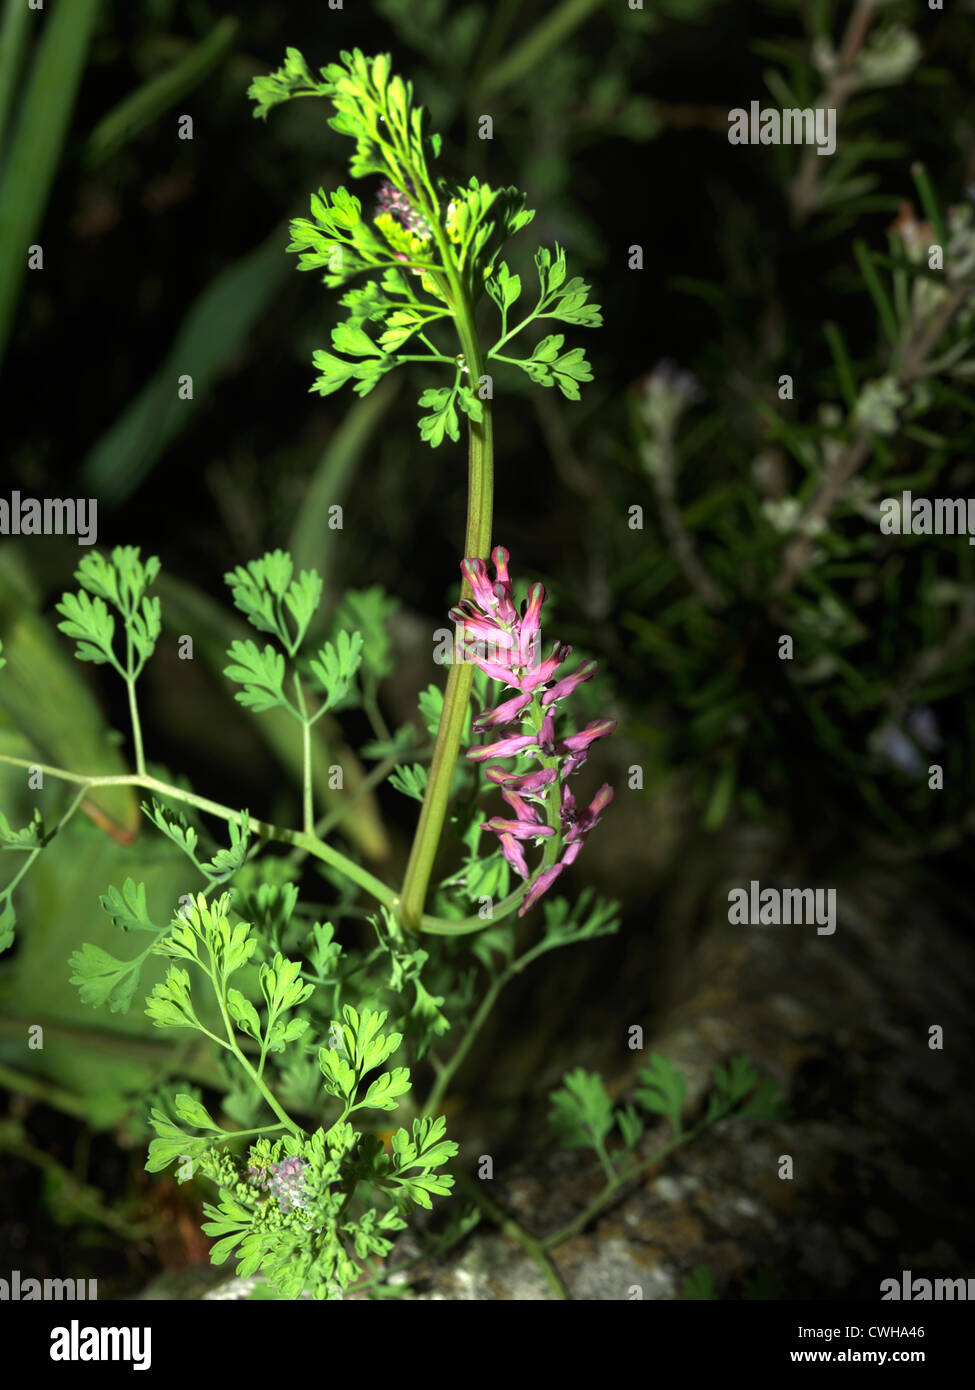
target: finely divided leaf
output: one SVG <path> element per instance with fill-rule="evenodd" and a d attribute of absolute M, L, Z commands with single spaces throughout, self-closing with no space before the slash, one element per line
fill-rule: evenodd
<path fill-rule="evenodd" d="M 227 677 L 243 685 L 244 689 L 235 693 L 235 699 L 258 713 L 280 706 L 292 708 L 284 695 L 283 686 L 285 668 L 283 656 L 268 644 L 261 652 L 250 639 L 243 641 L 235 640 L 227 651 L 232 663 L 223 672 Z"/>
<path fill-rule="evenodd" d="M 324 693 L 325 698 L 315 718 L 340 704 L 348 695 L 362 660 L 363 637 L 360 632 L 339 631 L 334 642 L 327 642 L 310 663 L 310 670 L 317 688 Z"/>
<path fill-rule="evenodd" d="M 649 1067 L 642 1068 L 638 1074 L 643 1085 L 635 1093 L 637 1101 L 648 1111 L 664 1115 L 670 1120 L 675 1136 L 679 1136 L 681 1132 L 681 1115 L 686 1097 L 686 1088 L 682 1075 L 668 1059 L 657 1053 L 652 1053 Z"/>
<path fill-rule="evenodd" d="M 613 1127 L 612 1103 L 600 1076 L 595 1073 L 588 1073 L 580 1067 L 564 1075 L 564 1087 L 551 1093 L 552 1108 L 550 1121 L 567 1147 L 597 1147 Z"/>

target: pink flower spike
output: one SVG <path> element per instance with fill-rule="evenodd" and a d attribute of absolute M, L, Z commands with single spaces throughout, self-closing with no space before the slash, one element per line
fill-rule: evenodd
<path fill-rule="evenodd" d="M 557 669 L 568 657 L 571 653 L 571 646 L 557 643 L 551 656 L 547 658 L 532 669 L 521 679 L 520 686 L 523 690 L 533 691 L 540 685 L 551 679 Z"/>
<path fill-rule="evenodd" d="M 535 904 L 538 900 L 551 886 L 563 871 L 564 864 L 556 863 L 539 874 L 532 884 L 519 910 L 519 918 L 524 916 Z"/>
<path fill-rule="evenodd" d="M 537 746 L 538 739 L 533 736 L 511 736 L 491 744 L 471 747 L 468 751 L 467 756 L 472 761 L 483 761 L 488 758 L 512 756 L 523 751 L 528 747 Z"/>
<path fill-rule="evenodd" d="M 579 667 L 575 673 L 563 678 L 541 694 L 541 704 L 544 709 L 567 697 L 582 683 L 591 679 L 597 670 L 598 664 L 594 659 Z"/>
<path fill-rule="evenodd" d="M 501 704 L 493 710 L 486 710 L 474 719 L 472 727 L 478 732 L 491 728 L 502 726 L 513 721 L 531 701 L 531 694 L 526 693 L 517 695 Z"/>
<path fill-rule="evenodd" d="M 505 858 L 519 876 L 524 879 L 529 878 L 529 872 L 522 847 L 514 837 L 505 833 L 500 835 L 500 846 Z"/>

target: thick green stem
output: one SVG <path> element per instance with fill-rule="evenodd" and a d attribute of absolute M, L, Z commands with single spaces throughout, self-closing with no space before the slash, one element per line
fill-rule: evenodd
<path fill-rule="evenodd" d="M 461 644 L 457 643 L 449 673 L 426 792 L 404 879 L 400 908 L 403 923 L 417 930 L 420 926 L 429 882 L 444 823 L 453 775 L 459 751 L 475 668 L 462 658 Z M 493 517 L 493 439 L 490 401 L 483 401 L 482 421 L 469 420 L 469 458 L 468 503 L 464 558 L 487 558 L 490 552 Z M 483 370 L 483 359 L 475 328 L 472 308 L 455 277 L 450 277 L 455 299 L 457 324 L 470 386 L 475 389 Z M 472 592 L 465 579 L 461 592 L 462 598 Z"/>

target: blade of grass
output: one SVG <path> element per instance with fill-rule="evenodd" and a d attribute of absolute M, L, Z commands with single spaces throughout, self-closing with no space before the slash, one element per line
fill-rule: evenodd
<path fill-rule="evenodd" d="M 84 459 L 80 483 L 106 507 L 121 503 L 135 491 L 208 394 L 292 267 L 282 253 L 285 232 L 278 227 L 258 248 L 225 268 L 204 288 L 188 311 L 164 362 Z M 193 400 L 181 400 L 177 391 L 178 377 L 189 374 L 193 380 Z"/>
<path fill-rule="evenodd" d="M 857 400 L 857 391 L 855 377 L 842 335 L 836 323 L 831 321 L 824 324 L 823 330 L 832 355 L 839 385 L 848 409 L 854 411 Z"/>
<path fill-rule="evenodd" d="M 861 274 L 868 290 L 874 302 L 885 333 L 892 345 L 896 345 L 899 335 L 896 314 L 878 275 L 866 243 L 861 239 L 857 239 L 854 244 L 854 251 Z"/>
<path fill-rule="evenodd" d="M 939 244 L 944 248 L 947 240 L 945 225 L 940 206 L 927 170 L 921 162 L 916 162 L 910 168 L 926 219 L 934 228 Z"/>
<path fill-rule="evenodd" d="M 27 249 L 35 242 L 63 149 L 101 0 L 61 0 L 51 16 L 45 21 L 0 190 L 0 362 L 4 354 L 27 265 Z"/>
<path fill-rule="evenodd" d="M 323 579 L 326 598 L 330 592 L 330 577 L 334 539 L 337 533 L 328 526 L 330 506 L 343 504 L 363 453 L 399 391 L 399 377 L 387 377 L 374 391 L 351 406 L 318 463 L 298 508 L 288 547 L 297 569 L 315 568 Z"/>
<path fill-rule="evenodd" d="M 133 137 L 154 122 L 184 96 L 200 85 L 218 64 L 232 44 L 239 29 L 238 19 L 226 15 L 213 28 L 207 36 L 180 60 L 164 71 L 149 79 L 104 115 L 94 128 L 86 144 L 83 157 L 86 168 L 94 168 L 112 156 Z"/>
<path fill-rule="evenodd" d="M 475 91 L 477 99 L 492 94 L 516 82 L 523 76 L 536 70 L 548 54 L 562 44 L 572 32 L 603 4 L 605 0 L 565 0 L 530 31 L 522 41 L 510 50 L 506 56 L 483 76 Z"/>
<path fill-rule="evenodd" d="M 5 0 L 3 14 L 0 20 L 0 154 L 3 150 L 7 122 L 15 93 L 18 75 L 21 69 L 23 54 L 28 35 L 28 22 L 31 17 L 31 12 L 23 0 Z"/>

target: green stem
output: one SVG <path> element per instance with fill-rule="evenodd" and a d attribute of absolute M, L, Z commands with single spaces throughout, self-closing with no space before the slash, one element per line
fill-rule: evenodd
<path fill-rule="evenodd" d="M 283 1123 L 274 1125 L 234 1131 L 223 1131 L 223 1138 L 216 1142 L 223 1142 L 224 1139 L 229 1140 L 251 1135 L 256 1135 L 268 1133 L 274 1133 L 286 1127 Z"/>
<path fill-rule="evenodd" d="M 294 681 L 302 725 L 302 745 L 303 827 L 305 833 L 313 834 L 315 825 L 313 802 L 311 744 L 311 723 L 308 717 L 305 699 L 299 676 L 295 670 Z"/>
<path fill-rule="evenodd" d="M 31 849 L 21 867 L 2 891 L 0 898 L 10 896 L 20 881 L 27 873 L 42 850 L 64 827 L 74 814 L 84 799 L 87 790 L 83 786 L 70 803 L 67 809 L 51 832 L 45 836 L 43 845 Z"/>
<path fill-rule="evenodd" d="M 428 886 L 443 828 L 452 780 L 461 742 L 475 669 L 472 663 L 459 659 L 461 651 L 455 649 L 448 677 L 427 787 L 408 863 L 401 896 L 401 915 L 405 926 L 420 929 Z M 469 419 L 468 505 L 464 557 L 487 559 L 490 551 L 493 519 L 493 435 L 490 402 L 484 401 L 481 422 Z M 484 365 L 470 301 L 452 268 L 448 272 L 455 310 L 455 320 L 470 384 L 475 387 Z M 472 593 L 466 579 L 461 590 L 462 598 Z M 450 263 L 445 241 L 441 248 L 446 264 Z M 442 241 L 442 231 L 432 222 L 435 234 Z"/>
<path fill-rule="evenodd" d="M 615 1199 L 621 1187 L 657 1165 L 665 1158 L 697 1136 L 706 1126 L 702 1124 L 676 1138 L 649 1158 L 624 1170 L 614 1172 L 612 1180 L 608 1182 L 602 1193 L 571 1222 L 541 1242 L 542 1249 L 551 1249 L 585 1229 L 589 1222 Z"/>
<path fill-rule="evenodd" d="M 615 1183 L 617 1175 L 617 1171 L 611 1161 L 602 1138 L 594 1135 L 595 1150 L 599 1159 L 601 1165 L 610 1184 Z"/>
<path fill-rule="evenodd" d="M 436 1062 L 431 1052 L 427 1057 L 434 1063 L 437 1074 L 437 1079 L 424 1105 L 423 1114 L 432 1114 L 440 1105 L 447 1088 L 469 1051 L 502 991 L 511 980 L 541 955 L 570 943 L 545 937 L 508 965 L 490 985 L 460 1044 L 446 1064 Z M 523 885 L 512 897 L 517 905 L 523 897 L 527 885 Z M 500 915 L 506 915 L 513 909 L 512 905 Z M 494 913 L 493 921 L 498 920 L 499 913 Z M 512 901 L 508 899 L 501 906 Z"/>
<path fill-rule="evenodd" d="M 556 1299 L 564 1301 L 568 1298 L 558 1274 L 545 1251 L 544 1245 L 533 1238 L 516 1222 L 505 1214 L 466 1174 L 458 1178 L 458 1185 L 464 1188 L 476 1203 L 504 1234 L 515 1240 L 539 1266 Z"/>
<path fill-rule="evenodd" d="M 135 679 L 126 675 L 126 681 L 134 747 L 136 767 L 139 775 L 145 775 L 146 770 L 141 727 L 138 711 L 135 690 Z"/>
<path fill-rule="evenodd" d="M 39 770 L 51 776 L 82 787 L 84 792 L 93 787 L 136 787 L 155 792 L 240 826 L 243 818 L 240 812 L 147 775 L 128 774 L 101 776 L 88 776 L 0 753 L 0 764 Z M 250 829 L 263 838 L 298 848 L 328 864 L 353 882 L 394 913 L 399 909 L 400 899 L 395 890 L 343 854 L 321 841 L 315 834 L 278 826 L 250 817 Z M 418 926 L 420 930 L 439 935 L 463 935 L 486 929 L 518 907 L 524 896 L 524 884 L 499 905 L 490 919 L 482 919 L 478 914 L 459 919 L 445 919 L 423 913 Z"/>
<path fill-rule="evenodd" d="M 416 354 L 397 354 L 397 361 L 400 362 L 408 361 L 413 362 L 427 362 L 442 363 L 450 365 L 454 365 L 455 359 L 445 355 L 433 352 L 434 353 Z"/>
<path fill-rule="evenodd" d="M 377 695 L 377 682 L 373 679 L 363 683 L 362 695 L 363 699 L 363 707 L 374 735 L 378 741 L 385 742 L 390 741 L 390 731 L 380 711 Z"/>
<path fill-rule="evenodd" d="M 285 1127 L 301 1138 L 305 1131 L 292 1119 L 278 1102 L 260 1075 L 253 1067 L 237 1045 L 235 1032 L 226 1007 L 223 991 L 213 974 L 209 974 L 226 1030 L 230 1049 L 246 1072 L 254 1085 L 261 1093 L 266 1102 Z"/>
<path fill-rule="evenodd" d="M 322 840 L 336 825 L 340 824 L 348 812 L 354 808 L 356 802 L 385 781 L 392 771 L 398 766 L 401 759 L 397 757 L 389 757 L 377 764 L 362 780 L 350 794 L 347 801 L 337 806 L 319 821 L 314 828 L 314 834 Z M 300 863 L 304 856 L 303 852 L 297 852 L 291 856 L 293 862 Z"/>
<path fill-rule="evenodd" d="M 423 1108 L 423 1115 L 428 1116 L 436 1113 L 454 1075 L 466 1057 L 504 987 L 510 978 L 508 972 L 504 971 L 492 983 L 484 997 L 462 1040 L 447 1063 L 441 1067 Z"/>

